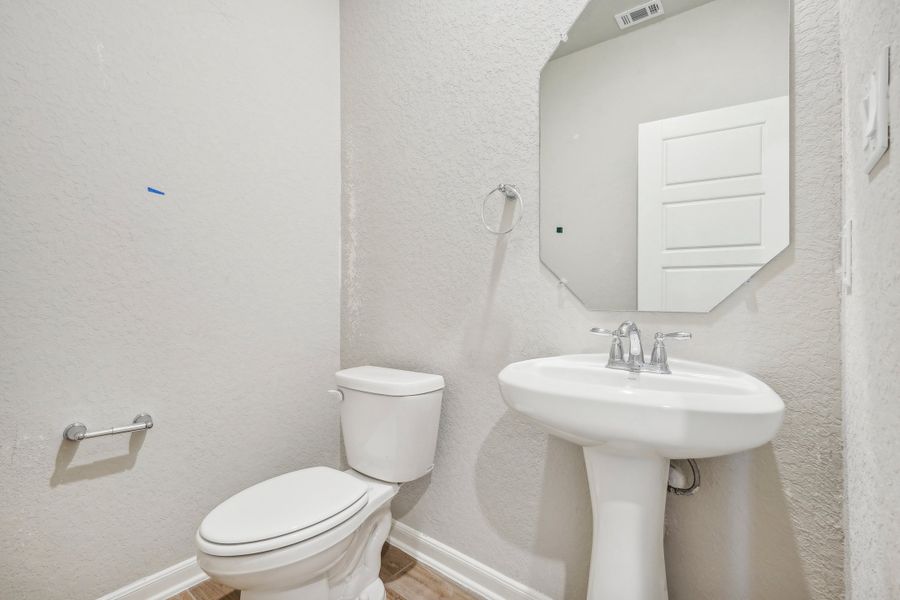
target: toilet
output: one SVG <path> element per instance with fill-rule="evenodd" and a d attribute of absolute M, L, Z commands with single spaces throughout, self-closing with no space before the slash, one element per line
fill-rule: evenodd
<path fill-rule="evenodd" d="M 341 425 L 349 470 L 345 471 L 319 466 L 293 471 L 262 482 L 240 492 L 218 505 L 204 518 L 196 534 L 198 565 L 214 580 L 241 591 L 241 600 L 384 600 L 385 588 L 379 577 L 381 550 L 391 527 L 390 505 L 401 484 L 421 477 L 432 471 L 444 383 L 442 376 L 365 365 L 336 372 L 337 394 L 341 399 Z"/>

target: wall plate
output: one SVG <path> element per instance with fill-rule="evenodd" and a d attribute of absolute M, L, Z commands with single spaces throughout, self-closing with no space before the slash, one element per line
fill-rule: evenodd
<path fill-rule="evenodd" d="M 861 104 L 861 112 L 863 121 L 862 138 L 865 172 L 870 173 L 887 149 L 889 142 L 889 117 L 888 113 L 889 99 L 889 77 L 890 47 L 886 46 L 879 56 L 876 65 L 865 82 L 866 89 Z"/>
<path fill-rule="evenodd" d="M 845 295 L 849 295 L 852 291 L 852 232 L 853 224 L 852 219 L 845 222 L 841 234 L 841 278 L 843 291 Z"/>

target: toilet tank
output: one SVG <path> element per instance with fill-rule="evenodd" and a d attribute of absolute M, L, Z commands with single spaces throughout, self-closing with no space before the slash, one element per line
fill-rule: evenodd
<path fill-rule="evenodd" d="M 345 449 L 350 468 L 371 477 L 388 482 L 405 482 L 417 479 L 433 469 L 444 382 L 442 376 L 371 366 L 363 366 L 342 370 L 336 373 L 336 381 L 343 398 L 341 409 L 341 422 Z"/>

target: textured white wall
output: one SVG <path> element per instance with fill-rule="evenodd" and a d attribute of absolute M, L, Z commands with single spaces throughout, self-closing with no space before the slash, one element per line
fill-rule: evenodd
<path fill-rule="evenodd" d="M 379 364 L 443 373 L 447 381 L 436 468 L 428 479 L 405 486 L 393 507 L 404 522 L 556 598 L 583 598 L 587 573 L 590 509 L 582 457 L 578 447 L 548 436 L 508 412 L 499 394 L 495 376 L 506 363 L 531 357 L 607 348 L 585 331 L 592 325 L 616 325 L 625 315 L 587 312 L 540 267 L 538 252 L 538 72 L 582 7 L 583 0 L 521 2 L 345 0 L 342 4 L 342 128 L 344 164 L 344 267 L 342 329 L 342 365 Z M 741 368 L 769 382 L 785 399 L 787 411 L 784 429 L 772 445 L 734 457 L 703 461 L 704 489 L 695 497 L 669 499 L 667 553 L 672 600 L 838 599 L 842 592 L 839 294 L 837 276 L 841 173 L 840 67 L 837 0 L 795 0 L 792 56 L 793 142 L 793 226 L 791 247 L 709 315 L 649 314 L 637 316 L 647 332 L 658 328 L 694 330 L 695 340 L 672 349 L 673 354 Z M 482 231 L 472 203 L 500 181 L 519 184 L 529 205 L 523 223 L 508 239 L 498 239 Z"/>
<path fill-rule="evenodd" d="M 541 258 L 556 275 L 567 280 L 571 288 L 589 308 L 607 310 L 635 310 L 637 303 L 637 215 L 638 125 L 646 122 L 786 95 L 789 82 L 789 2 L 785 0 L 716 0 L 549 62 L 541 73 L 541 101 Z M 566 227 L 563 236 L 554 232 L 557 224 Z"/>
<path fill-rule="evenodd" d="M 879 0 L 863 3 L 841 0 L 841 46 L 844 63 L 844 215 L 853 220 L 853 292 L 844 298 L 842 319 L 846 505 L 847 525 L 847 572 L 848 600 L 893 600 L 900 597 L 900 436 L 900 375 L 900 243 L 900 156 L 897 148 L 900 123 L 900 6 L 896 0 Z M 892 147 L 869 176 L 864 172 L 860 138 L 861 120 L 859 108 L 869 74 L 881 50 L 890 44 L 892 53 L 890 103 Z"/>
<path fill-rule="evenodd" d="M 38 0 L 0 3 L 0 191 L 0 483 L 0 598 L 90 599 L 193 555 L 193 533 L 203 515 L 223 498 L 263 478 L 302 466 L 339 463 L 337 409 L 323 397 L 339 361 L 339 6 L 332 0 L 266 2 L 265 8 L 238 1 L 127 2 Z M 140 410 L 151 412 L 157 425 L 146 434 L 90 440 L 78 446 L 61 442 L 62 427 L 77 419 L 94 428 L 127 424 Z M 147 185 L 165 190 L 165 197 L 147 194 Z"/>

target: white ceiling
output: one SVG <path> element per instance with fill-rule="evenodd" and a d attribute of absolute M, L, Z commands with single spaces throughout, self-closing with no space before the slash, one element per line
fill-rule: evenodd
<path fill-rule="evenodd" d="M 604 41 L 660 22 L 666 18 L 702 5 L 713 0 L 661 0 L 664 12 L 663 16 L 629 28 L 623 31 L 618 28 L 614 15 L 641 4 L 647 0 L 591 0 L 568 32 L 568 40 L 560 45 L 551 59 L 558 58 Z"/>

